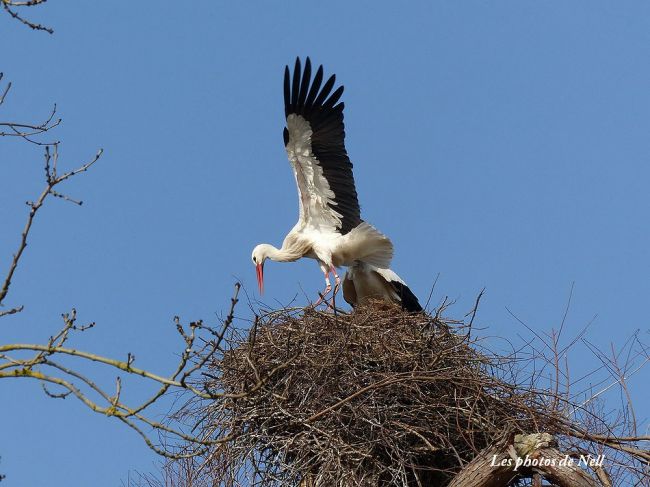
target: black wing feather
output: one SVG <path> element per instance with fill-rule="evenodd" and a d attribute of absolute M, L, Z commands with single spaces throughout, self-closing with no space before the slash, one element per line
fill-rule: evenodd
<path fill-rule="evenodd" d="M 391 286 L 392 286 L 399 296 L 401 300 L 402 309 L 403 309 L 409 312 L 420 312 L 423 310 L 417 298 L 407 285 L 401 283 L 397 281 L 390 281 Z"/>
<path fill-rule="evenodd" d="M 288 66 L 285 66 L 284 81 L 284 91 L 285 113 L 285 117 L 289 116 L 288 110 L 291 105 L 290 99 L 291 99 L 290 73 Z M 286 141 L 285 144 L 286 146 Z"/>
<path fill-rule="evenodd" d="M 305 70 L 301 77 L 301 62 L 297 58 L 292 78 L 288 66 L 285 68 L 284 85 L 285 115 L 288 116 L 293 113 L 300 115 L 309 122 L 312 130 L 311 148 L 335 197 L 330 207 L 342 215 L 340 233 L 346 234 L 361 223 L 360 209 L 352 171 L 353 166 L 347 154 L 344 143 L 345 133 L 343 119 L 343 103 L 337 104 L 345 88 L 341 86 L 329 95 L 336 82 L 335 74 L 331 76 L 321 88 L 323 77 L 323 67 L 319 66 L 313 80 L 310 80 L 311 72 L 311 63 L 308 57 L 305 63 Z M 285 146 L 289 140 L 286 127 L 284 133 Z"/>
<path fill-rule="evenodd" d="M 336 90 L 332 94 L 328 99 L 327 101 L 323 103 L 322 108 L 324 110 L 329 110 L 333 108 L 336 103 L 340 98 L 341 97 L 344 90 L 344 89 L 343 85 Z"/>
<path fill-rule="evenodd" d="M 321 64 L 318 69 L 311 86 L 308 97 L 305 103 L 312 106 L 318 93 L 323 79 L 323 68 Z"/>
<path fill-rule="evenodd" d="M 321 107 L 323 103 L 329 94 L 336 80 L 336 76 L 332 75 L 326 82 L 322 89 L 320 93 L 314 102 L 313 107 Z"/>
<path fill-rule="evenodd" d="M 296 108 L 299 94 L 300 79 L 301 67 L 300 59 L 296 57 L 296 61 L 294 69 L 293 82 L 291 98 L 291 105 Z"/>
<path fill-rule="evenodd" d="M 302 78 L 298 100 L 297 109 L 300 110 L 304 107 L 306 98 L 308 93 L 309 85 L 309 81 L 311 77 L 311 63 L 309 58 L 307 58 Z"/>

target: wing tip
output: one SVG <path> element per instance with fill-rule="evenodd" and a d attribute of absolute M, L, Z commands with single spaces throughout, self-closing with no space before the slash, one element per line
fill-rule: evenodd
<path fill-rule="evenodd" d="M 404 310 L 413 313 L 421 312 L 424 310 L 420 304 L 418 299 L 406 284 L 400 284 L 399 287 L 400 291 L 400 295 L 401 305 Z M 393 284 L 395 287 L 395 283 L 390 283 Z"/>
<path fill-rule="evenodd" d="M 311 112 L 314 108 L 329 112 L 334 109 L 342 113 L 343 104 L 338 102 L 344 91 L 344 85 L 336 86 L 336 74 L 332 74 L 323 85 L 324 70 L 323 65 L 319 65 L 312 79 L 311 73 L 312 64 L 310 56 L 306 56 L 303 66 L 300 56 L 296 56 L 292 74 L 290 65 L 285 65 L 284 78 L 285 100 L 285 115 L 287 116 L 291 113 L 303 114 L 303 112 Z"/>

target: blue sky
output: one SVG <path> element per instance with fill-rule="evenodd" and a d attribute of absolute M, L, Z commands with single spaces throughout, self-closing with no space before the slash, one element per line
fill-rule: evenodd
<path fill-rule="evenodd" d="M 622 345 L 637 329 L 648 343 L 647 301 L 650 294 L 650 198 L 647 187 L 650 176 L 650 5 L 646 2 L 417 1 L 402 5 L 391 2 L 196 2 L 190 3 L 141 1 L 118 7 L 112 2 L 49 2 L 32 16 L 56 29 L 53 36 L 28 30 L 5 16 L 0 18 L 4 44 L 0 68 L 14 86 L 0 114 L 1 120 L 39 120 L 56 101 L 65 123 L 55 133 L 63 141 L 60 164 L 79 165 L 102 147 L 106 153 L 92 171 L 70 182 L 66 192 L 85 201 L 82 208 L 52 200 L 39 216 L 7 305 L 26 304 L 24 313 L 2 320 L 0 342 L 42 342 L 60 327 L 60 314 L 76 306 L 81 321 L 96 321 L 99 327 L 78 339 L 77 346 L 120 358 L 133 351 L 140 365 L 164 374 L 172 368 L 179 345 L 171 318 L 213 320 L 227 310 L 234 282 L 240 278 L 251 297 L 257 292 L 250 252 L 259 241 L 279 245 L 297 218 L 297 196 L 283 145 L 282 71 L 298 55 L 309 56 L 345 85 L 347 148 L 352 158 L 363 217 L 392 238 L 396 248 L 394 267 L 424 303 L 438 274 L 432 305 L 447 296 L 458 301 L 448 314 L 458 318 L 470 310 L 480 289 L 487 288 L 477 320 L 485 335 L 513 339 L 530 334 L 506 308 L 539 333 L 559 326 L 572 284 L 574 291 L 565 331 L 567 339 L 595 317 L 588 336 L 597 346 Z M 119 485 L 130 470 L 151 471 L 156 460 L 136 434 L 70 400 L 46 399 L 38 384 L 12 382 L 0 388 L 0 472 L 7 474 L 6 486 Z M 23 142 L 0 140 L 0 263 L 4 273 L 26 217 L 25 200 L 33 199 L 42 186 L 41 152 Z M 265 266 L 266 304 L 303 302 L 322 288 L 322 276 L 313 260 Z M 638 416 L 648 424 L 648 368 L 630 381 Z M 577 374 L 599 364 L 580 347 L 568 358 Z M 244 319 L 251 315 L 245 304 L 238 309 Z M 616 407 L 618 396 L 613 394 L 606 405 Z M 110 385 L 112 374 L 98 376 Z"/>

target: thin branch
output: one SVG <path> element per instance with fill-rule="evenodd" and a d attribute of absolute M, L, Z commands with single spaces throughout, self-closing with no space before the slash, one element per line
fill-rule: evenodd
<path fill-rule="evenodd" d="M 23 229 L 18 247 L 14 254 L 5 278 L 0 289 L 0 305 L 2 305 L 9 291 L 12 279 L 25 250 L 27 246 L 29 234 L 36 216 L 48 196 L 53 194 L 60 198 L 66 199 L 75 203 L 81 204 L 81 202 L 70 199 L 55 191 L 54 188 L 66 180 L 82 172 L 87 171 L 101 156 L 104 150 L 99 150 L 93 159 L 79 167 L 60 176 L 56 175 L 56 162 L 58 158 L 58 146 L 54 145 L 53 153 L 50 152 L 50 145 L 45 148 L 45 160 L 46 186 L 38 197 L 35 202 L 26 202 L 30 208 L 25 225 Z"/>
<path fill-rule="evenodd" d="M 47 0 L 33 0 L 23 1 L 1 0 L 2 6 L 6 12 L 21 23 L 36 31 L 44 31 L 50 34 L 54 34 L 54 30 L 41 24 L 33 22 L 21 16 L 14 10 L 11 7 L 21 8 L 19 7 L 31 7 L 43 4 Z"/>

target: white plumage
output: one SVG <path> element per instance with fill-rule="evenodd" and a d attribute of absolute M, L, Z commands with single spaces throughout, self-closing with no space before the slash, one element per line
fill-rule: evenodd
<path fill-rule="evenodd" d="M 391 269 L 377 267 L 362 261 L 356 261 L 348 269 L 343 280 L 343 297 L 353 307 L 365 303 L 371 299 L 378 299 L 398 304 L 407 311 L 418 312 L 422 310 L 417 298 L 410 290 L 404 281 Z"/>
<path fill-rule="evenodd" d="M 294 261 L 303 257 L 313 258 L 317 261 L 326 281 L 325 295 L 331 290 L 330 273 L 334 275 L 336 283 L 335 293 L 341 283 L 335 267 L 366 265 L 389 272 L 394 247 L 388 238 L 372 226 L 361 219 L 352 169 L 344 144 L 343 103 L 337 103 L 343 92 L 342 85 L 332 92 L 335 82 L 334 74 L 323 84 L 323 69 L 320 65 L 312 81 L 310 61 L 307 57 L 304 72 L 297 58 L 292 77 L 287 66 L 285 70 L 284 91 L 286 126 L 284 133 L 285 148 L 295 176 L 299 199 L 299 220 L 285 238 L 280 249 L 268 244 L 260 244 L 253 249 L 252 260 L 256 266 L 259 289 L 263 293 L 263 272 L 265 259 L 283 262 Z"/>

